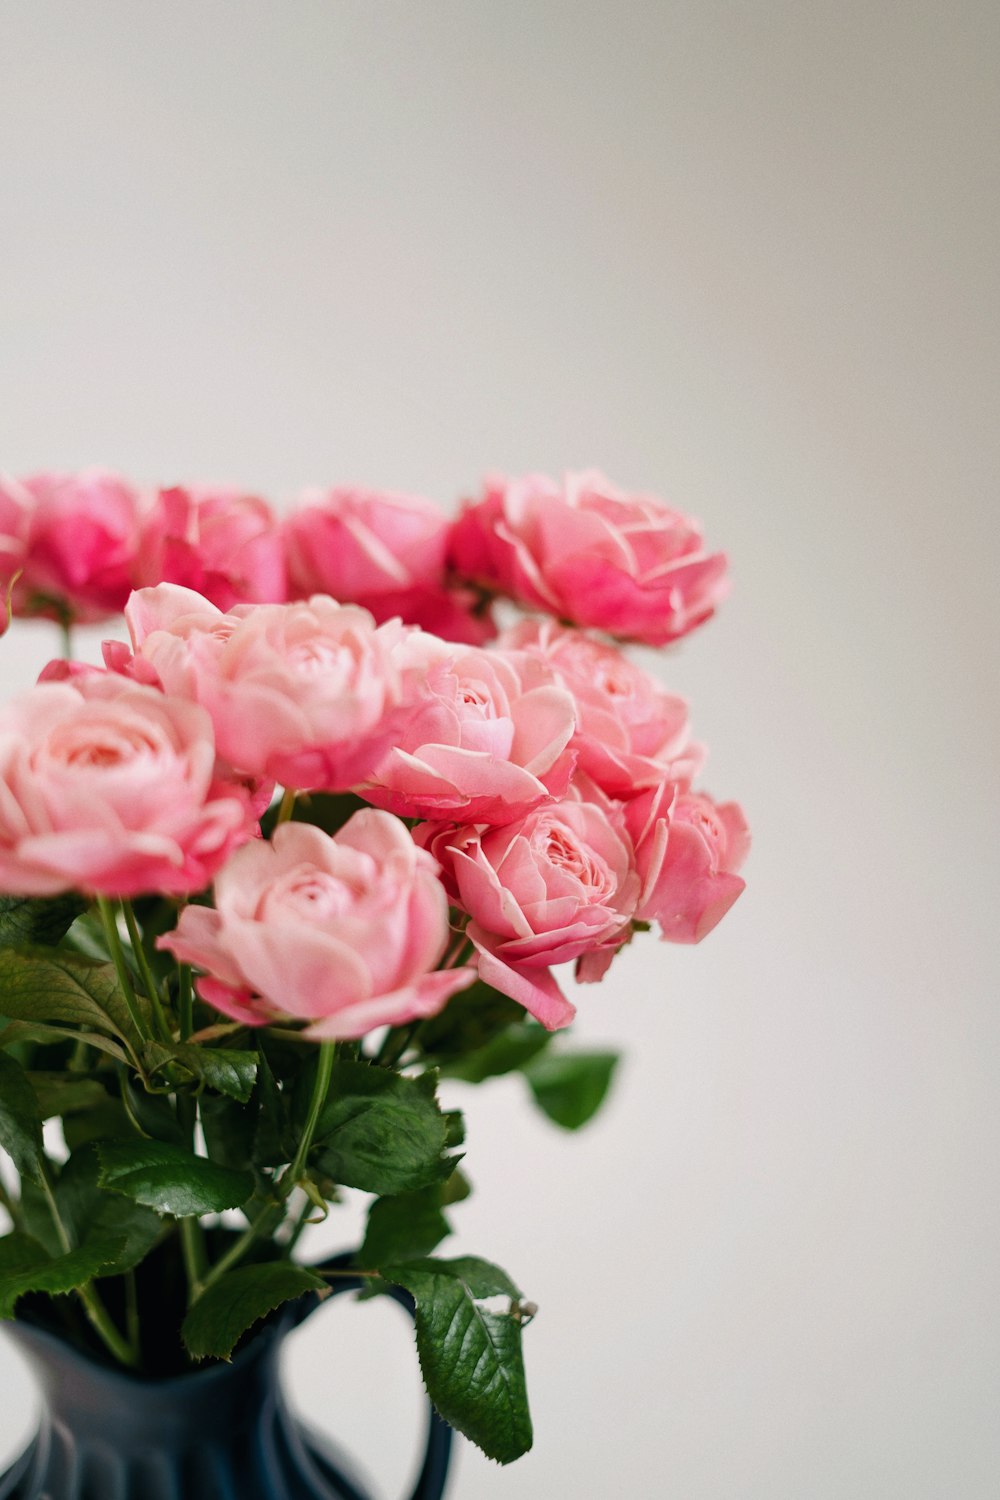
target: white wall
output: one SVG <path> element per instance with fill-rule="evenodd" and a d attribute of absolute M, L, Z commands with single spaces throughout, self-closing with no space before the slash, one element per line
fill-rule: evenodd
<path fill-rule="evenodd" d="M 997 1492 L 997 1067 L 995 681 L 997 276 L 997 70 L 1000 12 L 986 1 L 640 0 L 633 4 L 326 0 L 89 0 L 85 5 L 9 0 L 1 9 L 0 464 L 14 472 L 100 462 L 145 480 L 232 479 L 284 497 L 302 483 L 343 479 L 414 488 L 450 504 L 487 470 L 601 465 L 619 482 L 655 489 L 697 514 L 732 557 L 736 591 L 719 618 L 663 663 L 713 748 L 708 787 L 746 802 L 757 835 L 746 897 L 700 950 L 636 944 L 602 988 L 581 993 L 580 1035 L 624 1044 L 629 1059 L 608 1114 L 580 1138 L 562 1138 L 528 1112 L 513 1080 L 468 1098 L 474 1198 L 460 1210 L 459 1249 L 497 1258 L 543 1307 L 527 1339 L 537 1450 L 510 1471 L 463 1453 L 455 1497 L 635 1496 L 637 1500 L 986 1500 Z M 313 1418 L 343 1432 L 399 1490 L 416 1407 L 414 1366 L 392 1308 L 336 1306 L 302 1334 L 292 1359 L 294 1387 Z M 19 1364 L 0 1347 L 1 1448 L 11 1452 L 29 1425 L 31 1399 Z M 48 648 L 24 629 L 0 644 L 9 684 L 26 679 Z M 353 1209 L 316 1244 L 350 1241 Z"/>

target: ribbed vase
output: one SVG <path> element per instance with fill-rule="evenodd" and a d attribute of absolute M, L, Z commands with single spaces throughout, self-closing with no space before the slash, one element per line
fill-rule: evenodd
<path fill-rule="evenodd" d="M 289 1411 L 280 1389 L 279 1356 L 284 1336 L 312 1309 L 305 1299 L 268 1326 L 228 1364 L 216 1364 L 199 1371 L 165 1379 L 143 1379 L 96 1361 L 49 1332 L 22 1320 L 6 1327 L 28 1359 L 40 1383 L 44 1403 L 38 1432 L 25 1453 L 0 1480 L 0 1500 L 371 1500 L 371 1495 L 333 1446 L 305 1432 Z M 424 1464 L 411 1500 L 439 1500 L 445 1489 L 452 1431 L 431 1411 Z M 349 1290 L 352 1283 L 341 1280 L 335 1291 Z"/>

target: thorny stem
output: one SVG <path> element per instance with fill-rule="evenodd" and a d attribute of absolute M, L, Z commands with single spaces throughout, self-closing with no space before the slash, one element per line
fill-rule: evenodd
<path fill-rule="evenodd" d="M 183 963 L 178 963 L 178 1012 L 180 1041 L 187 1041 L 191 1035 L 193 1027 L 193 999 L 191 970 L 190 965 Z"/>

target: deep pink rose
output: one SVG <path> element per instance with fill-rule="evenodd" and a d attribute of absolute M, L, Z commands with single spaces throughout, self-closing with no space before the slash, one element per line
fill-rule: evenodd
<path fill-rule="evenodd" d="M 600 789 L 616 798 L 628 798 L 666 778 L 688 785 L 703 763 L 705 751 L 691 740 L 686 700 L 671 694 L 616 647 L 599 642 L 575 630 L 563 629 L 552 621 L 524 620 L 501 637 L 500 646 L 519 649 L 545 666 L 555 681 L 573 696 L 578 724 L 570 746 L 576 753 L 579 771 L 587 774 Z"/>
<path fill-rule="evenodd" d="M 440 861 L 459 904 L 472 918 L 466 932 L 479 954 L 479 973 L 486 982 L 515 999 L 549 1029 L 566 1026 L 576 1011 L 562 993 L 548 968 L 625 938 L 639 888 L 628 845 L 599 806 L 577 800 L 543 806 L 514 823 L 491 829 L 427 829 L 422 838 Z"/>
<path fill-rule="evenodd" d="M 535 686 L 525 683 L 518 653 L 451 646 L 415 630 L 404 639 L 394 656 L 403 674 L 422 683 L 420 701 L 393 749 L 359 789 L 366 800 L 404 816 L 482 822 L 507 822 L 532 807 L 566 791 L 574 761 L 567 748 L 576 724 L 573 702 L 567 691 L 547 681 Z"/>
<path fill-rule="evenodd" d="M 403 704 L 399 673 L 393 665 L 392 649 L 404 632 L 399 624 L 376 628 L 368 612 L 321 597 L 293 604 L 241 605 L 224 614 L 193 591 L 167 584 L 135 592 L 124 611 L 135 656 L 130 664 L 112 644 L 106 656 L 110 666 L 139 676 L 152 671 L 166 691 L 190 698 L 206 707 L 214 725 L 219 752 L 239 775 L 266 777 L 298 790 L 343 790 L 361 780 L 387 754 L 410 710 Z"/>
<path fill-rule="evenodd" d="M 0 891 L 27 896 L 44 896 L 72 890 L 115 897 L 157 892 L 184 895 L 204 888 L 230 851 L 256 831 L 245 790 L 217 778 L 211 720 L 201 707 L 113 675 L 94 671 L 40 684 L 0 709 Z"/>
<path fill-rule="evenodd" d="M 161 938 L 158 945 L 206 972 L 196 983 L 200 996 L 225 1014 L 252 1026 L 284 1018 L 310 1021 L 305 1035 L 318 1039 L 357 1038 L 382 1025 L 398 1025 L 436 1013 L 454 993 L 476 977 L 470 968 L 436 971 L 449 937 L 448 906 L 435 861 L 414 843 L 404 824 L 384 812 L 366 809 L 355 814 L 333 838 L 305 823 L 291 822 L 276 827 L 271 843 L 259 842 L 237 851 L 215 881 L 215 909 L 187 906 L 175 931 Z"/>
<path fill-rule="evenodd" d="M 516 480 L 490 479 L 481 502 L 467 506 L 453 526 L 449 558 L 460 575 L 577 625 L 657 646 L 679 637 L 710 616 L 725 591 L 725 555 L 706 553 L 698 524 L 649 495 L 629 495 L 614 488 L 601 474 L 590 472 L 566 476 L 562 485 L 537 474 Z"/>
<path fill-rule="evenodd" d="M 224 611 L 239 603 L 284 602 L 288 594 L 283 545 L 279 526 L 267 503 L 256 496 L 226 489 L 176 487 L 160 491 L 143 527 L 141 556 L 137 572 L 137 586 L 152 586 L 165 581 L 194 589 Z"/>
<path fill-rule="evenodd" d="M 716 804 L 707 795 L 679 790 L 667 783 L 659 788 L 642 794 L 624 808 L 625 823 L 633 842 L 642 887 L 635 913 L 637 918 L 658 923 L 664 940 L 685 943 L 697 943 L 715 927 L 744 889 L 745 881 L 737 875 L 751 844 L 749 829 L 741 808 L 735 803 Z"/>
<path fill-rule="evenodd" d="M 5 595 L 13 594 L 12 585 L 17 574 L 23 571 L 26 556 L 29 525 L 33 501 L 21 482 L 11 477 L 0 474 L 0 586 Z"/>
<path fill-rule="evenodd" d="M 472 613 L 478 597 L 472 590 L 447 587 L 445 569 L 450 520 L 431 501 L 419 496 L 354 487 L 338 487 L 325 492 L 309 492 L 283 525 L 292 590 L 299 595 L 326 593 L 342 602 L 354 602 L 369 610 L 378 623 L 397 617 L 449 640 L 479 645 L 496 633 L 488 610 Z"/>
<path fill-rule="evenodd" d="M 75 622 L 99 621 L 122 610 L 133 584 L 139 551 L 143 501 L 140 493 L 119 477 L 94 470 L 73 474 L 38 474 L 0 486 L 0 527 L 7 539 L 0 542 L 0 559 L 13 551 L 23 572 L 14 589 L 14 612 L 58 618 L 64 613 Z"/>

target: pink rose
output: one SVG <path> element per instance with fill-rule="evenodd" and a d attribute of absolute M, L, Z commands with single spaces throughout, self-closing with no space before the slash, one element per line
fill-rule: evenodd
<path fill-rule="evenodd" d="M 161 490 L 143 528 L 141 556 L 136 584 L 149 587 L 165 581 L 192 588 L 224 611 L 239 603 L 283 602 L 288 595 L 282 539 L 276 519 L 263 499 L 234 490 L 178 487 Z"/>
<path fill-rule="evenodd" d="M 403 640 L 394 657 L 401 670 L 423 684 L 416 708 L 389 754 L 359 788 L 366 800 L 404 816 L 482 822 L 505 822 L 566 790 L 574 761 L 567 748 L 575 727 L 575 711 L 569 693 L 552 683 L 526 684 L 517 653 L 451 646 L 417 631 Z"/>
<path fill-rule="evenodd" d="M 8 599 L 12 594 L 16 575 L 23 571 L 26 557 L 28 532 L 33 502 L 32 497 L 20 482 L 10 477 L 0 474 L 0 585 Z"/>
<path fill-rule="evenodd" d="M 487 830 L 468 828 L 427 830 L 422 837 L 442 863 L 459 905 L 473 918 L 466 930 L 479 955 L 479 973 L 486 982 L 515 999 L 550 1030 L 567 1025 L 576 1013 L 549 971 L 551 965 L 565 962 L 607 945 L 618 946 L 626 934 L 639 888 L 628 845 L 599 806 L 585 802 L 565 801 L 541 807 L 514 823 Z"/>
<path fill-rule="evenodd" d="M 479 598 L 472 590 L 446 587 L 445 564 L 450 521 L 432 502 L 419 496 L 342 486 L 325 492 L 308 492 L 300 506 L 283 524 L 292 589 L 300 595 L 321 593 L 366 607 L 380 623 L 395 617 L 448 639 L 479 645 L 495 633 L 488 607 L 474 615 Z"/>
<path fill-rule="evenodd" d="M 659 923 L 662 939 L 682 943 L 697 943 L 715 927 L 744 889 L 745 881 L 737 875 L 749 849 L 750 835 L 745 816 L 737 803 L 716 804 L 706 795 L 680 790 L 668 784 L 644 793 L 627 804 L 623 813 L 635 850 L 635 859 L 642 886 L 635 913 L 638 919 Z"/>
<path fill-rule="evenodd" d="M 404 824 L 384 812 L 366 809 L 355 814 L 333 838 L 311 825 L 291 821 L 276 827 L 271 843 L 259 842 L 239 850 L 218 875 L 215 885 L 215 909 L 187 906 L 175 931 L 159 939 L 159 945 L 207 972 L 196 984 L 200 996 L 225 1014 L 252 1026 L 287 1018 L 311 1022 L 305 1034 L 316 1039 L 358 1038 L 380 1025 L 398 1025 L 437 1013 L 452 994 L 470 984 L 476 975 L 470 968 L 436 971 L 449 937 L 448 904 L 434 860 L 414 843 Z"/>
<path fill-rule="evenodd" d="M 19 551 L 23 572 L 14 589 L 14 614 L 41 614 L 54 619 L 64 614 L 78 622 L 99 621 L 122 610 L 134 580 L 140 544 L 142 502 L 139 493 L 120 478 L 96 470 L 74 474 L 38 474 L 0 488 L 0 528 L 8 537 L 0 552 Z"/>
<path fill-rule="evenodd" d="M 219 752 L 239 775 L 270 777 L 285 786 L 303 790 L 343 790 L 361 780 L 386 755 L 408 713 L 391 650 L 404 633 L 398 624 L 376 628 L 368 612 L 319 596 L 305 603 L 242 605 L 225 614 L 193 591 L 167 584 L 134 593 L 124 611 L 135 655 L 129 663 L 112 644 L 107 653 L 108 665 L 140 677 L 153 672 L 166 691 L 190 698 L 206 708 L 213 722 Z"/>
<path fill-rule="evenodd" d="M 501 637 L 501 646 L 519 649 L 545 666 L 554 681 L 573 696 L 578 724 L 571 743 L 580 770 L 605 792 L 619 798 L 629 798 L 644 788 L 659 784 L 665 777 L 688 785 L 703 763 L 705 751 L 691 740 L 686 700 L 671 694 L 618 649 L 550 621 L 524 620 Z"/>
<path fill-rule="evenodd" d="M 200 707 L 113 675 L 94 671 L 40 684 L 0 709 L 0 891 L 26 896 L 44 896 L 72 890 L 115 897 L 157 892 L 181 895 L 202 889 L 232 849 L 255 830 L 244 789 L 217 779 L 211 721 Z"/>
<path fill-rule="evenodd" d="M 597 628 L 615 636 L 657 645 L 680 637 L 712 614 L 725 590 L 725 555 L 706 553 L 698 524 L 649 495 L 628 495 L 614 488 L 601 474 L 591 472 L 567 476 L 562 485 L 537 474 L 517 480 L 491 479 L 481 502 L 467 506 L 453 527 L 449 556 L 458 574 L 577 625 Z"/>

